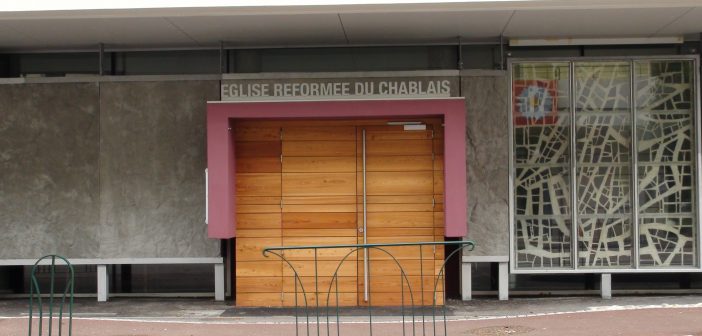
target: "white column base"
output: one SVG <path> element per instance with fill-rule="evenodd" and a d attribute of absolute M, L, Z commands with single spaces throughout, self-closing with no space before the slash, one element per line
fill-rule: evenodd
<path fill-rule="evenodd" d="M 215 301 L 225 301 L 225 286 L 224 267 L 224 263 L 219 264 L 214 264 L 214 272 L 215 294 Z"/>
<path fill-rule="evenodd" d="M 500 262 L 498 270 L 498 296 L 499 300 L 508 300 L 509 296 L 508 291 L 509 293 L 509 271 L 508 262 Z"/>
<path fill-rule="evenodd" d="M 107 265 L 97 265 L 97 302 L 106 302 L 109 297 L 109 277 Z"/>
<path fill-rule="evenodd" d="M 461 288 L 462 300 L 467 301 L 472 300 L 472 263 L 462 262 L 461 267 Z"/>
<path fill-rule="evenodd" d="M 603 274 L 605 273 L 601 274 L 601 295 L 602 299 L 611 299 L 612 297 L 612 289 L 611 285 L 612 279 L 612 275 L 610 274 Z"/>

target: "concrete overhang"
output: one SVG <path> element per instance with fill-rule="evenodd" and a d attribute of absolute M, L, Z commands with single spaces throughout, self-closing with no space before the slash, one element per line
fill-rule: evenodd
<path fill-rule="evenodd" d="M 698 0 L 607 0 L 585 1 L 561 0 L 483 1 L 447 1 L 435 3 L 410 1 L 319 1 L 315 0 L 295 1 L 296 5 L 289 5 L 290 1 L 231 1 L 205 0 L 196 2 L 199 7 L 188 7 L 190 0 L 171 1 L 176 7 L 158 7 L 167 1 L 141 1 L 141 8 L 123 8 L 136 1 L 125 1 L 120 8 L 101 7 L 101 3 L 70 7 L 72 3 L 85 3 L 85 1 L 63 1 L 47 10 L 18 2 L 6 5 L 0 4 L 0 51 L 96 50 L 98 44 L 103 43 L 107 50 L 177 48 L 217 48 L 221 41 L 231 48 L 306 46 L 341 46 L 435 44 L 456 43 L 459 36 L 465 41 L 494 41 L 501 36 L 509 39 L 648 38 L 696 35 L 702 31 L 702 3 Z"/>

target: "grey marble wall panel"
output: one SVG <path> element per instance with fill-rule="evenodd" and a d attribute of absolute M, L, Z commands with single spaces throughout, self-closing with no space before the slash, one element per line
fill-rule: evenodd
<path fill-rule="evenodd" d="M 98 253 L 97 226 L 99 219 L 98 146 L 99 140 L 98 85 L 94 83 L 81 84 L 46 84 L 0 85 L 0 259 L 37 258 L 43 255 L 55 253 L 75 258 L 93 257 Z"/>
<path fill-rule="evenodd" d="M 219 240 L 207 238 L 207 228 L 204 222 L 205 200 L 204 170 L 206 165 L 205 124 L 206 101 L 219 100 L 219 81 L 184 81 L 180 82 L 121 82 L 101 84 L 100 163 L 100 219 L 98 236 L 101 242 L 98 257 L 219 257 Z"/>
<path fill-rule="evenodd" d="M 509 168 L 509 122 L 507 102 L 509 91 L 505 72 L 498 76 L 492 75 L 462 76 L 462 94 L 466 97 L 467 115 L 467 186 L 468 198 L 467 202 L 468 218 L 468 238 L 477 241 L 476 251 L 468 253 L 473 256 L 509 256 L 509 192 L 508 188 Z"/>

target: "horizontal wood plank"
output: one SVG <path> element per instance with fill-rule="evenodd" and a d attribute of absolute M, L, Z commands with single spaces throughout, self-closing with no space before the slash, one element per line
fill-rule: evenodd
<path fill-rule="evenodd" d="M 356 168 L 357 158 L 354 156 L 332 156 L 328 157 L 318 156 L 288 156 L 283 158 L 282 167 L 282 171 L 287 173 L 292 172 L 355 172 Z M 308 155 L 317 155 L 317 153 L 310 152 Z"/>
<path fill-rule="evenodd" d="M 257 261 L 236 261 L 235 268 L 236 266 L 236 274 L 237 278 L 242 277 L 278 277 L 282 276 L 282 268 L 283 266 L 282 261 L 276 260 L 259 260 Z M 271 259 L 276 257 L 272 255 Z"/>
<path fill-rule="evenodd" d="M 434 227 L 412 228 L 395 228 L 391 227 L 387 228 L 379 227 L 381 228 L 368 228 L 368 235 L 376 237 L 399 236 L 429 236 L 434 235 Z"/>
<path fill-rule="evenodd" d="M 325 237 L 293 237 L 283 236 L 283 242 L 284 246 L 298 246 L 321 245 L 332 245 L 351 244 L 355 244 L 356 238 L 355 236 Z"/>
<path fill-rule="evenodd" d="M 236 195 L 236 204 L 239 205 L 280 205 L 281 196 L 250 196 Z"/>
<path fill-rule="evenodd" d="M 359 253 L 353 248 L 335 248 L 331 249 L 317 249 L 317 260 L 336 261 L 337 263 L 341 263 L 343 258 L 343 263 L 355 263 Z M 311 261 L 315 260 L 315 254 L 313 249 L 295 249 L 291 250 L 284 250 L 283 255 L 290 261 Z"/>
<path fill-rule="evenodd" d="M 263 261 L 274 260 L 275 257 L 266 257 L 262 255 L 263 248 L 281 246 L 283 242 L 281 238 L 274 237 L 268 238 L 241 238 L 237 237 L 235 243 L 236 262 L 245 261 Z"/>
<path fill-rule="evenodd" d="M 356 266 L 353 262 L 343 262 L 339 268 L 339 262 L 336 260 L 321 260 L 317 261 L 316 266 L 314 261 L 304 260 L 306 261 L 290 261 L 291 267 L 287 265 L 283 269 L 283 276 L 294 276 L 296 270 L 298 276 L 314 277 L 316 272 L 318 276 L 333 276 L 336 271 L 338 276 L 356 276 L 357 273 Z"/>
<path fill-rule="evenodd" d="M 431 155 L 427 155 L 399 156 L 367 156 L 366 161 L 366 171 L 371 172 L 380 172 L 384 171 L 389 172 L 424 171 L 433 170 L 433 163 Z M 362 160 L 358 160 L 357 165 L 357 171 L 362 171 Z"/>
<path fill-rule="evenodd" d="M 432 203 L 414 204 L 410 203 L 388 204 L 383 204 L 367 203 L 366 210 L 367 208 L 367 212 L 417 212 L 432 211 L 436 210 L 435 207 Z"/>
<path fill-rule="evenodd" d="M 234 135 L 235 141 L 239 142 L 244 141 L 280 141 L 280 127 L 272 126 L 267 127 L 263 126 L 255 126 L 234 126 Z"/>
<path fill-rule="evenodd" d="M 337 205 L 356 204 L 356 197 L 348 195 L 346 196 L 335 196 L 287 196 L 283 197 L 284 203 L 292 205 Z"/>
<path fill-rule="evenodd" d="M 282 170 L 281 162 L 280 161 L 280 157 L 237 157 L 236 160 L 235 171 L 238 173 L 280 173 Z"/>
<path fill-rule="evenodd" d="M 281 143 L 278 139 L 278 141 L 258 141 L 236 142 L 234 148 L 235 155 L 237 158 L 254 157 L 274 157 L 279 158 L 281 153 Z"/>
<path fill-rule="evenodd" d="M 434 194 L 433 175 L 431 171 L 425 172 L 368 172 L 366 175 L 366 185 L 367 195 L 427 195 Z M 362 192 L 362 184 L 359 186 Z"/>
<path fill-rule="evenodd" d="M 237 229 L 281 229 L 281 213 L 266 213 L 264 214 L 236 214 L 235 218 L 236 224 Z"/>
<path fill-rule="evenodd" d="M 316 285 L 319 293 L 327 293 L 330 289 L 331 284 L 331 293 L 333 294 L 337 292 L 342 293 L 355 293 L 358 287 L 357 280 L 358 280 L 357 276 L 341 276 L 333 278 L 329 276 L 321 276 L 317 278 Z M 283 291 L 290 293 L 294 293 L 296 285 L 298 292 L 301 292 L 303 287 L 306 292 L 311 293 L 315 293 L 315 277 L 301 277 L 297 278 L 290 276 L 286 277 L 283 277 Z"/>
<path fill-rule="evenodd" d="M 275 213 L 280 212 L 280 204 L 276 204 L 270 205 L 272 204 L 264 205 L 240 204 L 236 206 L 236 214 L 261 213 Z"/>
<path fill-rule="evenodd" d="M 324 229 L 283 229 L 282 234 L 286 237 L 357 237 L 357 229 Z"/>
<path fill-rule="evenodd" d="M 282 303 L 281 293 L 247 293 L 243 292 L 241 293 L 237 293 L 236 298 L 236 306 L 243 307 L 280 307 Z"/>
<path fill-rule="evenodd" d="M 443 292 L 444 280 L 432 274 L 423 276 L 413 275 L 405 277 L 395 276 L 372 275 L 370 278 L 370 285 L 371 293 L 398 293 L 403 289 L 408 296 L 410 289 L 413 293 L 417 293 L 421 291 L 432 292 L 434 291 L 435 287 L 438 292 Z M 364 278 L 359 276 L 358 285 L 359 291 L 363 291 L 364 287 Z M 402 285 L 404 288 L 400 288 Z"/>
<path fill-rule="evenodd" d="M 324 213 L 336 213 L 353 212 L 357 211 L 357 204 L 316 204 L 304 205 L 288 204 L 284 204 L 282 211 L 285 212 L 298 212 L 309 213 L 313 212 Z"/>
<path fill-rule="evenodd" d="M 329 126 L 325 127 L 313 126 L 306 127 L 294 126 L 285 126 L 283 129 L 283 141 L 310 141 L 323 140 L 328 141 L 332 140 L 349 141 L 354 141 L 356 138 L 356 126 Z"/>
<path fill-rule="evenodd" d="M 352 213 L 284 213 L 282 216 L 282 227 L 285 229 L 319 228 L 338 229 L 355 229 L 357 225 L 356 220 L 356 211 Z"/>
<path fill-rule="evenodd" d="M 351 196 L 355 196 L 356 182 L 356 173 L 282 173 L 282 194 L 285 196 L 332 196 L 337 195 L 341 196 L 346 195 Z"/>
<path fill-rule="evenodd" d="M 282 151 L 283 157 L 305 157 L 316 156 L 320 157 L 329 156 L 333 157 L 344 156 L 356 156 L 356 141 L 284 141 L 282 145 Z"/>
<path fill-rule="evenodd" d="M 317 294 L 313 293 L 306 293 L 306 295 L 302 293 L 297 293 L 297 304 L 300 308 L 306 306 L 311 307 L 316 306 L 318 299 L 320 307 L 336 307 L 337 296 L 335 293 L 331 294 L 327 301 L 327 293 L 321 293 Z M 354 293 L 339 293 L 338 298 L 340 308 L 341 306 L 355 306 L 357 299 L 357 293 L 353 292 Z M 294 292 L 286 293 L 283 296 L 283 307 L 294 307 L 296 304 L 295 300 L 296 296 Z"/>
<path fill-rule="evenodd" d="M 366 152 L 367 156 L 396 156 L 419 155 L 431 155 L 433 143 L 429 138 L 424 140 L 382 140 L 366 141 Z"/>
<path fill-rule="evenodd" d="M 401 259 L 396 262 L 393 260 L 371 260 L 369 264 L 371 268 L 370 272 L 371 276 L 397 276 L 399 278 L 402 269 L 407 276 L 418 276 L 421 274 L 428 275 L 439 274 L 435 270 L 435 260 L 433 259 L 425 259 L 420 263 L 420 259 Z M 362 277 L 364 273 L 363 262 L 359 259 L 359 277 Z"/>
<path fill-rule="evenodd" d="M 236 191 L 237 195 L 246 196 L 281 196 L 281 175 L 274 173 L 247 173 L 245 174 L 236 174 L 235 181 L 236 179 Z"/>
<path fill-rule="evenodd" d="M 433 227 L 435 214 L 431 212 L 383 212 L 381 213 L 368 213 L 368 227 L 371 228 L 394 227 L 406 227 L 410 228 L 415 227 Z"/>
<path fill-rule="evenodd" d="M 236 290 L 237 294 L 242 293 L 280 293 L 283 289 L 283 279 L 280 277 L 270 277 L 262 276 L 260 277 L 241 277 L 236 280 Z"/>
<path fill-rule="evenodd" d="M 236 234 L 238 238 L 278 238 L 282 237 L 282 231 L 280 228 L 274 229 L 258 229 L 260 228 L 252 229 L 245 229 L 237 228 Z"/>
<path fill-rule="evenodd" d="M 420 259 L 420 246 L 388 246 L 381 249 L 369 249 L 369 255 L 372 260 L 392 260 L 393 258 L 400 259 Z M 421 258 L 432 259 L 437 258 L 436 249 L 432 246 L 421 246 Z"/>
<path fill-rule="evenodd" d="M 431 204 L 432 200 L 435 195 L 370 195 L 366 197 L 367 203 L 380 204 Z M 363 197 L 358 195 L 357 199 L 357 203 L 361 204 L 363 201 Z"/>

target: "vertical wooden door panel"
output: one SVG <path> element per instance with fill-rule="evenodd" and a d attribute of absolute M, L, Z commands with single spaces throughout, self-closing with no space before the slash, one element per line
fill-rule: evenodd
<path fill-rule="evenodd" d="M 236 173 L 236 212 L 237 237 L 235 241 L 235 279 L 236 302 L 237 306 L 280 306 L 282 302 L 282 262 L 275 257 L 263 257 L 262 250 L 266 247 L 282 245 L 282 234 L 280 201 L 281 197 L 281 157 L 280 127 L 274 126 L 263 127 L 253 124 L 247 125 L 234 128 L 235 137 Z"/>
<path fill-rule="evenodd" d="M 437 210 L 436 193 L 444 191 L 436 189 L 436 180 L 433 129 L 436 125 L 430 124 L 425 131 L 404 131 L 401 127 L 366 127 L 366 149 L 367 239 L 367 243 L 391 243 L 441 241 L 443 237 L 437 237 L 434 226 L 434 214 Z M 442 257 L 434 246 L 387 247 L 395 259 L 382 251 L 376 250 L 370 251 L 369 291 L 373 305 L 396 305 L 402 303 L 404 293 L 405 304 L 428 305 L 433 304 L 434 294 L 434 282 L 436 278 L 435 262 Z M 359 261 L 359 305 L 365 305 L 362 294 L 365 290 L 364 264 L 362 258 Z M 400 283 L 400 267 L 411 280 L 407 283 Z M 362 194 L 364 181 L 360 180 L 357 193 Z M 415 295 L 414 302 L 410 302 L 409 287 Z M 442 297 L 443 287 L 439 286 L 436 294 Z M 363 166 L 359 163 L 357 170 L 361 174 Z M 361 218 L 358 225 L 364 225 Z M 362 203 L 361 196 L 358 203 Z"/>
<path fill-rule="evenodd" d="M 321 125 L 313 127 L 283 126 L 282 159 L 282 209 L 283 217 L 282 246 L 339 245 L 355 244 L 357 236 L 356 221 L 357 204 L 356 199 L 356 135 L 354 126 Z M 338 289 L 340 305 L 356 305 L 357 253 L 350 248 L 312 250 L 286 250 L 285 255 L 301 278 L 302 285 L 297 284 L 299 292 L 304 286 L 309 304 L 320 298 L 320 304 L 326 304 L 328 287 L 335 272 L 338 285 L 332 288 L 331 301 L 335 302 Z M 292 269 L 286 266 L 283 270 L 285 280 L 283 305 L 291 305 L 295 297 L 295 277 Z M 315 285 L 313 280 L 315 276 L 322 281 Z M 302 294 L 298 292 L 298 300 L 303 299 Z M 315 287 L 320 292 L 315 294 Z"/>

